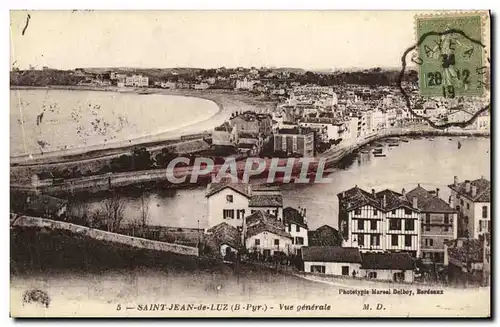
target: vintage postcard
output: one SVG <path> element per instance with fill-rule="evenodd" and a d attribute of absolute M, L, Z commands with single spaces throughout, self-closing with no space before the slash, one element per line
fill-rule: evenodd
<path fill-rule="evenodd" d="M 491 317 L 491 299 L 490 32 L 489 11 L 108 11 L 84 10 L 63 11 L 19 10 L 10 12 L 10 314 L 14 317 Z"/>

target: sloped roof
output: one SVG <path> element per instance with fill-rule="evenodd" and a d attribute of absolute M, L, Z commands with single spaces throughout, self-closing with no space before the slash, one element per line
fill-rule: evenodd
<path fill-rule="evenodd" d="M 437 213 L 447 212 L 452 213 L 456 211 L 448 205 L 444 200 L 432 194 L 419 185 L 417 187 L 407 193 L 406 197 L 411 204 L 413 197 L 417 197 L 417 205 L 420 210 L 426 212 L 439 212 Z"/>
<path fill-rule="evenodd" d="M 206 197 L 209 197 L 227 188 L 229 188 L 239 193 L 248 198 L 250 196 L 248 188 L 248 184 L 244 183 L 232 183 L 230 178 L 223 178 L 219 183 L 213 182 L 208 185 Z"/>
<path fill-rule="evenodd" d="M 297 209 L 291 207 L 287 207 L 283 209 L 283 220 L 284 224 L 291 224 L 291 223 L 307 228 L 307 224 L 304 222 L 304 218 Z"/>
<path fill-rule="evenodd" d="M 362 263 L 361 268 L 366 269 L 382 269 L 405 270 L 413 270 L 415 266 L 414 260 L 412 259 L 408 253 L 376 253 L 373 252 L 369 253 L 361 253 Z"/>
<path fill-rule="evenodd" d="M 451 189 L 462 195 L 475 202 L 491 202 L 491 182 L 483 178 L 480 178 L 469 182 L 471 183 L 471 191 L 466 193 L 466 182 L 458 183 L 456 186 L 453 184 L 448 185 Z M 476 195 L 472 197 L 472 186 L 475 186 L 477 188 Z"/>
<path fill-rule="evenodd" d="M 257 195 L 253 195 L 250 197 L 249 206 L 252 207 L 282 207 L 283 205 L 283 198 L 281 194 L 255 194 Z"/>
<path fill-rule="evenodd" d="M 354 263 L 361 263 L 361 257 L 360 252 L 358 248 L 341 247 L 325 246 L 307 246 L 302 248 L 302 257 L 303 261 L 316 262 L 331 262 Z"/>
<path fill-rule="evenodd" d="M 346 191 L 338 194 L 338 196 L 340 201 L 340 205 L 346 210 L 350 210 L 367 205 L 370 205 L 381 210 L 382 210 L 381 203 L 375 199 L 372 195 L 359 187 L 356 186 Z"/>
<path fill-rule="evenodd" d="M 412 208 L 412 204 L 404 197 L 401 195 L 403 194 L 387 189 L 376 193 L 376 197 L 379 201 L 383 202 L 384 196 L 385 194 L 386 203 L 384 208 L 387 212 L 388 211 L 402 207 Z"/>
<path fill-rule="evenodd" d="M 186 154 L 200 152 L 206 150 L 210 148 L 210 145 L 202 139 L 193 139 L 195 140 L 191 140 L 182 142 L 175 144 L 170 147 L 175 153 L 182 154 Z"/>
<path fill-rule="evenodd" d="M 285 231 L 285 227 L 283 223 L 270 215 L 266 212 L 260 211 L 256 211 L 256 212 L 246 217 L 247 235 L 245 236 L 249 237 L 253 236 L 265 231 L 281 236 L 291 238 L 290 234 Z"/>
<path fill-rule="evenodd" d="M 239 249 L 241 246 L 241 234 L 239 230 L 235 227 L 234 227 L 224 222 L 219 224 L 207 230 L 207 233 L 212 237 L 220 244 L 227 244 L 236 249 Z"/>

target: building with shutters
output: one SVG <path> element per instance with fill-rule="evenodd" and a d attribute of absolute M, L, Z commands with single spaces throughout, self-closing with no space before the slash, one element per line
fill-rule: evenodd
<path fill-rule="evenodd" d="M 290 129 L 279 129 L 274 135 L 274 151 L 284 153 L 287 155 L 297 154 L 303 157 L 314 157 L 315 139 L 315 134 L 313 130 L 306 128 L 292 128 Z"/>

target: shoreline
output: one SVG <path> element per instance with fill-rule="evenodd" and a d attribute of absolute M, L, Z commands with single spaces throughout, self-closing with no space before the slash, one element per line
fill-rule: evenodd
<path fill-rule="evenodd" d="M 10 156 L 10 160 L 11 164 L 30 165 L 36 165 L 63 162 L 69 161 L 73 155 L 74 157 L 90 155 L 94 153 L 105 152 L 124 152 L 123 149 L 138 146 L 146 146 L 149 144 L 160 144 L 164 142 L 180 141 L 180 138 L 192 135 L 207 133 L 224 122 L 229 119 L 232 113 L 241 109 L 246 110 L 257 107 L 252 101 L 260 101 L 257 99 L 253 99 L 246 94 L 228 92 L 223 90 L 209 91 L 211 90 L 172 90 L 153 88 L 146 88 L 142 89 L 136 88 L 122 92 L 116 87 L 104 88 L 100 87 L 78 86 L 52 86 L 46 87 L 26 86 L 12 86 L 9 90 L 59 90 L 82 91 L 92 91 L 126 93 L 133 93 L 138 94 L 145 91 L 155 94 L 196 98 L 210 101 L 216 104 L 219 110 L 211 116 L 205 119 L 167 131 L 134 138 L 129 141 L 125 140 L 106 144 L 99 144 L 88 146 L 79 146 L 65 150 L 57 150 L 34 155 L 24 154 L 16 156 Z M 264 104 L 263 102 L 258 108 L 260 109 Z"/>

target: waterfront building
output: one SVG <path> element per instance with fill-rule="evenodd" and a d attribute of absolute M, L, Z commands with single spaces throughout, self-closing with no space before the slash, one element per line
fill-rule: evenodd
<path fill-rule="evenodd" d="M 215 145 L 232 145 L 236 144 L 237 140 L 236 131 L 236 127 L 232 126 L 227 122 L 224 122 L 223 124 L 215 128 L 213 132 L 211 133 L 212 137 L 212 144 Z"/>
<path fill-rule="evenodd" d="M 293 93 L 324 93 L 333 95 L 334 93 L 333 88 L 331 87 L 315 85 L 304 85 L 300 86 L 295 86 L 293 89 Z"/>
<path fill-rule="evenodd" d="M 360 277 L 361 259 L 359 248 L 353 248 L 329 246 L 308 246 L 302 248 L 302 257 L 304 264 L 304 271 L 310 273 L 318 273 L 332 275 L 351 277 Z"/>
<path fill-rule="evenodd" d="M 309 229 L 305 218 L 306 212 L 306 208 L 300 208 L 300 211 L 294 208 L 288 207 L 283 210 L 283 220 L 286 229 L 292 237 L 292 249 L 295 254 L 300 255 L 301 253 L 301 248 L 309 245 L 308 238 L 308 231 Z"/>
<path fill-rule="evenodd" d="M 146 76 L 144 76 L 139 74 L 135 74 L 131 76 L 126 76 L 125 81 L 125 86 L 130 87 L 147 87 L 149 84 L 149 78 Z"/>
<path fill-rule="evenodd" d="M 319 134 L 323 136 L 323 140 L 327 142 L 330 140 L 338 141 L 341 138 L 342 132 L 341 133 L 343 123 L 339 119 L 333 118 L 321 117 L 323 118 L 314 118 L 306 117 L 299 122 L 299 126 L 311 128 L 316 130 Z"/>
<path fill-rule="evenodd" d="M 420 211 L 421 230 L 420 239 L 421 256 L 424 262 L 428 264 L 433 263 L 442 265 L 444 263 L 445 243 L 449 240 L 457 238 L 458 228 L 458 212 L 447 204 L 446 202 L 439 197 L 439 188 L 434 192 L 428 191 L 419 185 L 405 195 L 410 203 L 414 197 L 417 199 L 417 205 Z"/>
<path fill-rule="evenodd" d="M 413 283 L 414 279 L 415 260 L 407 253 L 381 253 L 369 252 L 365 253 L 361 252 L 361 263 L 360 276 L 369 279 L 388 281 Z"/>
<path fill-rule="evenodd" d="M 338 247 L 342 246 L 342 238 L 339 232 L 334 228 L 328 225 L 324 225 L 314 230 L 308 231 L 308 242 L 309 246 L 338 246 Z"/>
<path fill-rule="evenodd" d="M 229 179 L 224 179 L 218 183 L 213 182 L 208 185 L 206 197 L 208 201 L 208 229 L 223 222 L 225 222 L 232 226 L 243 228 L 243 218 L 258 211 L 265 212 L 280 222 L 283 218 L 283 201 L 281 193 L 278 189 L 255 188 L 254 191 L 248 184 L 242 183 L 231 183 Z"/>
<path fill-rule="evenodd" d="M 404 251 L 410 253 L 414 257 L 420 257 L 420 214 L 416 198 L 411 202 L 402 194 L 387 189 L 376 194 L 374 190 L 370 193 L 356 186 L 355 187 L 338 194 L 339 204 L 339 230 L 344 240 L 343 247 L 358 247 L 362 251 Z"/>
<path fill-rule="evenodd" d="M 258 113 L 251 111 L 246 111 L 242 113 L 235 113 L 231 116 L 230 121 L 231 126 L 236 127 L 237 132 L 258 133 L 265 135 L 270 135 L 272 131 L 272 118 L 270 114 Z"/>
<path fill-rule="evenodd" d="M 245 243 L 247 251 L 251 253 L 260 253 L 265 258 L 281 254 L 285 254 L 288 255 L 292 253 L 292 237 L 285 229 L 283 222 L 278 220 L 266 212 L 261 211 L 257 211 L 245 218 L 246 224 L 243 229 L 245 237 Z"/>
<path fill-rule="evenodd" d="M 237 80 L 236 83 L 236 87 L 234 87 L 238 90 L 252 90 L 254 85 L 257 81 L 253 80 L 249 80 L 246 78 L 242 79 L 244 80 Z"/>
<path fill-rule="evenodd" d="M 197 83 L 199 84 L 195 84 L 194 87 L 195 90 L 204 90 L 209 88 L 209 84 L 207 83 Z"/>
<path fill-rule="evenodd" d="M 299 127 L 300 128 L 283 129 L 279 129 L 274 135 L 274 151 L 276 152 L 280 151 L 286 153 L 287 155 L 298 154 L 304 157 L 314 157 L 314 136 L 315 134 L 313 130 Z"/>
<path fill-rule="evenodd" d="M 454 183 L 447 186 L 451 189 L 451 195 L 449 200 L 450 206 L 458 211 L 458 218 L 459 222 L 458 227 L 460 237 L 466 237 L 478 239 L 480 235 L 491 232 L 491 213 L 490 209 L 491 191 L 491 187 L 490 182 L 482 177 L 473 181 L 467 180 L 461 183 L 458 182 L 458 177 L 454 175 Z"/>

